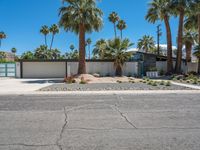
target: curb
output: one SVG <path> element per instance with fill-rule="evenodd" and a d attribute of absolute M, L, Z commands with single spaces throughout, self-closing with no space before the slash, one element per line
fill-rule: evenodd
<path fill-rule="evenodd" d="M 9 93 L 3 92 L 5 93 L 0 93 L 0 95 L 124 95 L 128 94 L 130 95 L 147 94 L 200 94 L 200 90 L 151 90 L 147 91 L 143 90 L 129 90 L 125 91 L 55 91 L 43 92 L 39 91 L 29 92 L 17 92 Z"/>

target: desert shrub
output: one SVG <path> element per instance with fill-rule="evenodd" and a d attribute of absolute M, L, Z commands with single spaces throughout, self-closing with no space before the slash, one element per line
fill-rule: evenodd
<path fill-rule="evenodd" d="M 151 80 L 150 79 L 147 83 L 148 85 L 152 85 L 153 81 Z"/>
<path fill-rule="evenodd" d="M 80 85 L 81 84 L 87 84 L 87 81 L 83 78 L 85 77 L 81 77 Z"/>
<path fill-rule="evenodd" d="M 190 83 L 190 80 L 186 80 L 186 83 Z"/>
<path fill-rule="evenodd" d="M 123 82 L 119 80 L 115 81 L 118 83 L 122 83 Z"/>
<path fill-rule="evenodd" d="M 194 77 L 192 84 L 198 84 L 198 80 L 195 78 Z"/>
<path fill-rule="evenodd" d="M 75 81 L 74 77 L 70 76 L 71 77 L 65 77 L 64 82 L 68 84 L 76 83 L 76 79 Z"/>
<path fill-rule="evenodd" d="M 171 86 L 171 82 L 169 81 L 167 81 L 165 85 L 166 86 Z"/>
<path fill-rule="evenodd" d="M 191 75 L 198 75 L 197 72 L 193 71 L 192 71 L 187 74 Z"/>
<path fill-rule="evenodd" d="M 164 85 L 165 83 L 166 82 L 162 81 L 161 80 L 160 85 Z"/>
<path fill-rule="evenodd" d="M 156 81 L 152 82 L 151 86 L 152 85 L 153 86 L 157 86 L 157 82 Z"/>
<path fill-rule="evenodd" d="M 172 80 L 175 81 L 178 79 L 175 77 L 173 77 Z"/>
<path fill-rule="evenodd" d="M 147 81 L 145 80 L 143 80 L 143 83 L 147 83 Z"/>

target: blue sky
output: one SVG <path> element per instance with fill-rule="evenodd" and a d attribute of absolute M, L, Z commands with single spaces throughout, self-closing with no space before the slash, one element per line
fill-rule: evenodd
<path fill-rule="evenodd" d="M 0 0 L 0 9 L 1 13 L 0 22 L 0 31 L 4 31 L 7 35 L 7 39 L 2 42 L 2 50 L 10 51 L 11 47 L 16 47 L 18 51 L 17 54 L 19 55 L 25 51 L 29 50 L 33 51 L 40 45 L 44 44 L 44 38 L 39 32 L 42 25 L 46 25 L 50 26 L 51 24 L 58 23 L 59 19 L 58 12 L 59 9 L 62 5 L 62 0 Z M 104 11 L 104 28 L 98 33 L 93 33 L 86 36 L 91 38 L 94 44 L 97 39 L 103 38 L 108 39 L 114 37 L 113 25 L 107 20 L 108 16 L 112 11 L 116 11 L 122 19 L 124 19 L 127 23 L 128 27 L 124 33 L 124 37 L 130 38 L 133 43 L 135 43 L 134 47 L 136 47 L 138 39 L 145 35 L 152 35 L 156 38 L 156 26 L 159 22 L 154 25 L 147 22 L 144 18 L 146 14 L 150 0 L 101 0 L 103 1 L 97 5 Z M 74 44 L 78 48 L 78 37 L 73 33 L 66 32 L 61 30 L 60 34 L 56 36 L 53 48 L 59 48 L 63 53 L 69 50 L 69 44 Z M 173 42 L 175 46 L 177 31 L 177 19 L 172 19 L 171 22 L 173 38 Z M 162 28 L 163 34 L 161 38 L 161 43 L 164 44 L 166 43 L 165 32 L 165 28 L 162 23 Z M 50 35 L 49 37 L 49 43 L 50 41 Z"/>

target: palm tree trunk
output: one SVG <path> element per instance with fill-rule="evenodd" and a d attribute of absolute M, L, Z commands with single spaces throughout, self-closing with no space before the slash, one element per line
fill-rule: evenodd
<path fill-rule="evenodd" d="M 85 28 L 84 24 L 80 24 L 79 27 L 79 61 L 78 74 L 86 74 L 86 68 L 85 53 Z"/>
<path fill-rule="evenodd" d="M 168 16 L 165 16 L 164 19 L 165 24 L 166 28 L 167 36 L 167 73 L 169 73 L 169 74 L 173 72 L 173 68 L 172 53 L 172 39 L 171 30 L 169 22 Z"/>
<path fill-rule="evenodd" d="M 90 44 L 88 45 L 89 55 L 89 60 L 91 58 L 90 55 Z"/>
<path fill-rule="evenodd" d="M 182 56 L 182 52 L 183 42 L 182 38 L 183 36 L 183 32 L 184 16 L 184 10 L 181 10 L 180 13 L 179 22 L 178 37 L 178 43 L 177 56 L 175 69 L 176 73 L 179 73 L 177 74 L 181 73 Z"/>
<path fill-rule="evenodd" d="M 200 58 L 198 58 L 198 68 L 197 72 L 200 76 Z"/>
<path fill-rule="evenodd" d="M 191 58 L 192 48 L 192 43 L 191 42 L 187 42 L 185 43 L 186 51 L 186 60 L 187 64 L 189 62 L 191 62 Z"/>
<path fill-rule="evenodd" d="M 1 39 L 0 41 L 0 49 L 1 47 Z"/>
<path fill-rule="evenodd" d="M 123 31 L 121 29 L 121 41 L 123 37 L 123 32 L 122 34 Z"/>
<path fill-rule="evenodd" d="M 116 24 L 114 22 L 114 28 L 115 38 L 117 38 L 117 34 L 116 31 L 117 33 L 116 28 Z"/>
<path fill-rule="evenodd" d="M 45 44 L 47 48 L 47 35 L 45 35 Z"/>
<path fill-rule="evenodd" d="M 200 46 L 200 12 L 198 15 L 198 36 L 199 34 L 198 38 L 199 36 L 199 42 L 198 40 Z"/>
<path fill-rule="evenodd" d="M 50 51 L 52 48 L 54 39 L 54 35 L 53 33 L 52 38 L 50 47 Z"/>
<path fill-rule="evenodd" d="M 116 70 L 116 74 L 115 72 L 116 76 L 122 76 L 122 69 L 120 65 L 117 65 Z"/>

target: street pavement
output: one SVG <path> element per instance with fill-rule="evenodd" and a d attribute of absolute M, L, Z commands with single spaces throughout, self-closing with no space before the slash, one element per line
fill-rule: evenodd
<path fill-rule="evenodd" d="M 200 150 L 200 93 L 189 93 L 185 92 L 180 94 L 172 93 L 159 93 L 109 94 L 105 95 L 99 94 L 50 94 L 46 95 L 42 94 L 26 95 L 0 95 L 0 150 Z"/>

